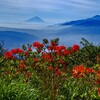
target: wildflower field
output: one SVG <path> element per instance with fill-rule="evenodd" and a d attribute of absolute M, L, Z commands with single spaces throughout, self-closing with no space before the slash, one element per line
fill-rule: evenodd
<path fill-rule="evenodd" d="M 59 44 L 59 38 L 51 40 L 43 39 L 43 43 L 35 42 L 33 44 L 23 45 L 22 48 L 14 48 L 11 50 L 7 50 L 3 48 L 3 44 L 1 42 L 0 47 L 0 100 L 100 100 L 100 46 L 95 46 L 91 43 L 90 43 L 85 39 L 83 37 L 81 43 L 80 41 L 81 49 L 79 45 L 75 44 L 71 47 L 67 47 L 60 45 Z"/>

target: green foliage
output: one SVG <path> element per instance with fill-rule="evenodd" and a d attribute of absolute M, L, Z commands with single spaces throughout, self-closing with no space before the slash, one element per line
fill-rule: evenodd
<path fill-rule="evenodd" d="M 74 53 L 70 58 L 66 58 L 68 62 L 69 60 L 69 63 L 68 63 L 70 67 L 74 65 L 80 65 L 81 64 L 86 66 L 87 67 L 91 67 L 98 63 L 99 64 L 100 64 L 100 60 L 98 61 L 97 62 L 97 58 L 100 58 L 100 46 L 96 46 L 91 43 L 85 39 L 83 37 L 82 40 L 80 43 L 81 43 L 83 47 L 77 52 Z"/>
<path fill-rule="evenodd" d="M 26 84 L 19 81 L 15 81 L 13 80 L 10 82 L 0 80 L 0 100 L 37 100 L 38 96 L 38 90 L 36 88 L 32 88 L 32 85 L 30 84 Z"/>

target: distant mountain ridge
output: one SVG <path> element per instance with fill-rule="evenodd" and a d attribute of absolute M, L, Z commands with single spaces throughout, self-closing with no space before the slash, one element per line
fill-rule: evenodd
<path fill-rule="evenodd" d="M 90 18 L 79 20 L 72 21 L 68 22 L 62 23 L 59 25 L 65 26 L 69 25 L 76 26 L 100 26 L 100 15 L 95 15 L 97 16 L 94 16 Z"/>
<path fill-rule="evenodd" d="M 46 22 L 44 20 L 37 16 L 36 16 L 34 17 L 33 17 L 25 21 L 26 22 L 36 22 L 41 23 Z"/>
<path fill-rule="evenodd" d="M 92 19 L 99 20 L 100 20 L 100 15 L 96 15 L 92 17 Z"/>

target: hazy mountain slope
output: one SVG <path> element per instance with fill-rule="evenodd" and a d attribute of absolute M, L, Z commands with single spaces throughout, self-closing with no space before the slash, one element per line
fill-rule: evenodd
<path fill-rule="evenodd" d="M 16 47 L 21 47 L 23 44 L 32 43 L 35 41 L 37 41 L 39 38 L 33 35 L 32 35 L 25 33 L 18 32 L 12 31 L 0 31 L 0 40 L 3 40 L 5 43 L 5 47 L 9 48 Z"/>
<path fill-rule="evenodd" d="M 100 42 L 100 16 L 98 15 L 95 16 L 90 18 L 88 18 L 83 20 L 71 21 L 70 25 L 54 25 L 40 29 L 41 28 L 37 29 L 22 29 L 14 28 L 0 27 L 0 40 L 4 40 L 6 45 L 6 47 L 21 47 L 23 43 L 24 44 L 31 43 L 34 41 L 42 41 L 42 39 L 46 38 L 50 40 L 50 39 L 59 38 L 60 38 L 60 42 L 59 43 L 63 45 L 69 46 L 75 44 L 73 43 L 78 43 L 79 45 L 79 43 L 81 39 L 81 38 L 85 38 L 91 42 L 92 42 L 96 45 L 98 45 Z M 72 24 L 74 25 L 71 25 Z"/>

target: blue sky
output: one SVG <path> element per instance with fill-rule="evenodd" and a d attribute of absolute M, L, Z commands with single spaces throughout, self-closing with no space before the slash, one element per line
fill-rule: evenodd
<path fill-rule="evenodd" d="M 68 21 L 73 20 L 80 19 L 84 18 L 91 17 L 98 14 L 99 16 L 100 12 L 100 0 L 0 0 L 0 22 L 22 22 L 32 17 L 37 16 L 38 16 L 44 20 L 48 22 L 56 23 Z"/>

